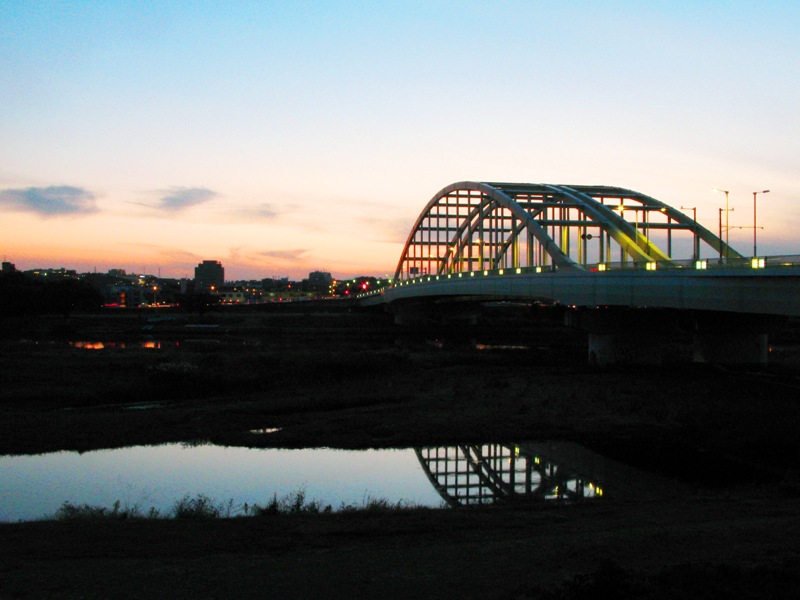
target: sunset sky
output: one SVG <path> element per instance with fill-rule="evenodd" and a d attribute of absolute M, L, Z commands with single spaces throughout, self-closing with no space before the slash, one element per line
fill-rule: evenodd
<path fill-rule="evenodd" d="M 313 270 L 331 271 L 335 277 L 392 274 L 413 221 L 433 195 L 448 184 L 462 180 L 615 185 L 634 189 L 676 206 L 697 207 L 698 219 L 714 232 L 724 196 L 710 192 L 714 186 L 730 190 L 731 225 L 752 226 L 752 191 L 772 190 L 759 199 L 759 251 L 767 255 L 800 252 L 800 1 L 598 1 L 345 1 L 177 2 L 0 0 L 0 255 L 21 269 L 61 266 L 82 271 L 117 269 L 191 278 L 195 264 L 207 258 L 223 262 L 227 279 L 278 277 L 304 278 Z M 730 231 L 731 245 L 749 253 L 752 228 Z"/>

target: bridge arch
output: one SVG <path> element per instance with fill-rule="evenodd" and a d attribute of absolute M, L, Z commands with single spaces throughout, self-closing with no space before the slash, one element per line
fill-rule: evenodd
<path fill-rule="evenodd" d="M 597 468 L 597 459 L 587 460 L 588 452 L 574 449 L 570 444 L 549 444 L 549 449 L 532 444 L 511 445 L 499 444 L 417 448 L 415 452 L 425 474 L 443 501 L 452 507 L 538 501 L 574 501 L 602 496 L 605 483 L 601 484 L 581 466 L 580 462 L 587 462 Z M 572 464 L 558 464 L 559 459 L 568 459 Z"/>
<path fill-rule="evenodd" d="M 505 268 L 538 267 L 550 270 L 588 270 L 594 265 L 607 265 L 618 262 L 623 266 L 640 263 L 660 262 L 674 265 L 677 247 L 690 261 L 700 258 L 701 244 L 726 257 L 743 258 L 719 238 L 687 215 L 660 201 L 635 191 L 618 187 L 602 186 L 475 182 L 466 181 L 451 184 L 438 192 L 426 205 L 409 234 L 395 272 L 395 280 L 411 279 L 418 276 Z"/>

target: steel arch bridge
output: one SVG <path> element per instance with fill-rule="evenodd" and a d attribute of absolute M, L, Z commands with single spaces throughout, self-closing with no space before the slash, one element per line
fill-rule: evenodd
<path fill-rule="evenodd" d="M 731 248 L 720 238 L 677 209 L 644 194 L 621 187 L 516 183 L 458 182 L 445 187 L 430 200 L 416 221 L 406 242 L 394 276 L 396 282 L 421 276 L 529 267 L 577 271 L 591 270 L 590 265 L 657 263 L 674 267 L 673 250 L 677 245 L 698 260 L 703 244 L 722 259 L 744 259 L 742 255 Z"/>

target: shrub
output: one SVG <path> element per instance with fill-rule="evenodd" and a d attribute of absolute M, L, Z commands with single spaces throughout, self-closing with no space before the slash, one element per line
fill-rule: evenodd
<path fill-rule="evenodd" d="M 176 502 L 170 513 L 175 519 L 202 519 L 225 518 L 230 517 L 233 511 L 233 500 L 229 500 L 227 504 L 216 503 L 203 493 L 191 498 L 188 494 Z"/>
<path fill-rule="evenodd" d="M 115 519 L 120 520 L 134 518 L 144 518 L 137 505 L 123 507 L 118 499 L 111 509 L 94 505 L 84 504 L 75 505 L 67 501 L 63 502 L 54 515 L 55 520 L 79 520 L 102 519 Z M 148 518 L 154 518 L 158 516 L 158 511 L 152 507 L 148 514 Z"/>
<path fill-rule="evenodd" d="M 324 507 L 320 501 L 306 501 L 306 488 L 302 488 L 279 500 L 276 493 L 265 507 L 256 504 L 250 509 L 251 513 L 258 516 L 275 515 L 288 513 L 295 514 L 301 513 L 312 514 L 323 512 L 327 513 L 332 511 L 332 507 L 328 505 Z"/>

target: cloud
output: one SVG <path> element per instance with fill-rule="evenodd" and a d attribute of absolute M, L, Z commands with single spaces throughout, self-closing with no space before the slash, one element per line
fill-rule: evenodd
<path fill-rule="evenodd" d="M 171 212 L 178 212 L 193 206 L 201 204 L 218 196 L 218 194 L 212 190 L 205 188 L 172 187 L 159 193 L 165 194 L 159 200 L 155 208 Z"/>
<path fill-rule="evenodd" d="M 302 260 L 304 254 L 309 251 L 306 249 L 293 249 L 289 250 L 262 251 L 258 254 L 263 257 L 280 259 L 290 261 L 297 261 Z"/>
<path fill-rule="evenodd" d="M 51 217 L 81 215 L 86 215 L 98 212 L 94 194 L 85 189 L 69 186 L 51 186 L 44 188 L 8 189 L 0 191 L 0 207 L 7 207 L 12 210 L 32 212 L 43 217 Z"/>
<path fill-rule="evenodd" d="M 280 213 L 273 205 L 266 203 L 262 203 L 258 205 L 250 207 L 231 208 L 227 213 L 237 219 L 244 219 L 248 221 L 257 220 L 255 221 L 272 220 L 278 217 Z"/>
<path fill-rule="evenodd" d="M 414 219 L 400 218 L 388 218 L 384 219 L 358 219 L 366 227 L 366 231 L 370 232 L 370 239 L 381 242 L 402 244 L 406 241 L 414 223 Z"/>

